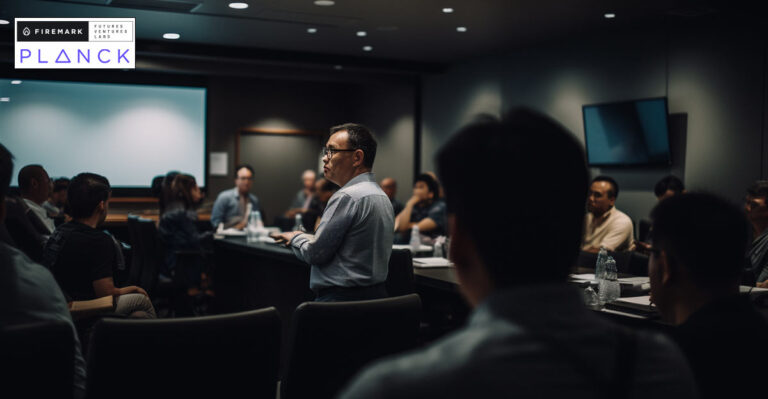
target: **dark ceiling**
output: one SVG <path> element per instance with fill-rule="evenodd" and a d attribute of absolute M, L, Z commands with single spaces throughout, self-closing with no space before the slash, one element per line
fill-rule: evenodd
<path fill-rule="evenodd" d="M 198 44 L 202 50 L 224 46 L 233 50 L 279 52 L 338 57 L 340 64 L 347 57 L 375 60 L 398 60 L 408 62 L 446 64 L 473 57 L 497 54 L 509 48 L 586 32 L 617 29 L 629 26 L 649 26 L 658 24 L 670 17 L 707 15 L 719 12 L 717 7 L 703 6 L 701 1 L 681 0 L 565 0 L 561 1 L 539 0 L 335 0 L 335 6 L 316 6 L 313 0 L 242 0 L 250 5 L 245 11 L 228 8 L 229 0 L 15 0 L 0 2 L 0 19 L 10 20 L 10 25 L 0 25 L 0 31 L 5 30 L 4 38 L 12 37 L 13 17 L 136 17 L 137 45 L 154 44 L 168 49 L 176 46 L 192 52 Z M 179 41 L 165 41 L 161 35 L 168 32 L 180 33 Z M 448 14 L 441 12 L 444 7 L 451 7 L 455 12 Z M 617 14 L 615 19 L 603 18 L 609 12 Z M 357 37 L 357 31 L 366 31 L 366 37 Z M 467 32 L 456 32 L 459 26 L 467 27 Z M 372 52 L 363 51 L 363 46 L 373 46 Z M 318 30 L 313 34 L 306 32 L 310 27 Z"/>

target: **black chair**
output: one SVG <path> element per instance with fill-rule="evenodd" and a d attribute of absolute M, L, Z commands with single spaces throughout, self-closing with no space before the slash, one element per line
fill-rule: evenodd
<path fill-rule="evenodd" d="M 226 315 L 189 318 L 145 320 L 127 319 L 104 319 L 95 325 L 88 354 L 88 395 L 92 398 L 136 398 L 140 397 L 191 398 L 224 398 L 233 397 L 274 398 L 276 394 L 281 331 L 281 322 L 277 309 L 270 308 Z"/>
<path fill-rule="evenodd" d="M 628 265 L 628 273 L 632 275 L 639 276 L 648 276 L 648 269 L 649 257 L 641 253 L 632 250 L 629 260 Z"/>
<path fill-rule="evenodd" d="M 4 222 L 8 233 L 15 243 L 17 248 L 23 252 L 31 259 L 39 263 L 43 261 L 43 251 L 48 238 L 45 237 L 48 233 L 47 229 L 36 215 L 34 215 L 21 197 L 9 197 L 5 197 L 6 217 Z"/>
<path fill-rule="evenodd" d="M 390 297 L 406 295 L 414 293 L 413 283 L 414 279 L 412 254 L 410 250 L 405 249 L 397 250 L 392 251 L 389 261 L 389 266 L 387 279 L 385 283 L 387 292 Z"/>
<path fill-rule="evenodd" d="M 376 359 L 413 348 L 416 343 L 421 310 L 421 301 L 417 294 L 375 300 L 331 303 L 307 302 L 300 305 L 293 314 L 290 352 L 287 372 L 281 382 L 282 399 L 301 398 L 331 398 L 365 365 Z"/>
<path fill-rule="evenodd" d="M 650 231 L 652 223 L 649 219 L 641 219 L 638 223 L 638 240 L 642 242 L 648 242 L 650 237 Z"/>
<path fill-rule="evenodd" d="M 4 365 L 0 374 L 0 396 L 11 398 L 18 397 L 41 398 L 71 398 L 73 394 L 74 352 L 74 340 L 73 329 L 68 323 L 61 321 L 49 321 L 0 328 L 0 360 Z"/>

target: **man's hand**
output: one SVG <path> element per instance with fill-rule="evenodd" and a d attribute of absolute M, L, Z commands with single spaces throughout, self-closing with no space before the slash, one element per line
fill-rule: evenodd
<path fill-rule="evenodd" d="M 768 280 L 765 281 L 756 283 L 756 287 L 761 288 L 768 288 Z"/>
<path fill-rule="evenodd" d="M 290 232 L 284 232 L 284 233 L 269 235 L 277 242 L 283 244 L 286 246 L 289 246 L 292 239 L 297 235 L 303 233 L 300 231 L 294 231 Z"/>
<path fill-rule="evenodd" d="M 247 219 L 243 220 L 234 226 L 232 227 L 238 230 L 242 230 L 246 227 L 247 223 Z"/>
<path fill-rule="evenodd" d="M 410 206 L 412 207 L 422 201 L 422 198 L 421 197 L 417 195 L 414 195 L 407 201 L 406 206 Z"/>

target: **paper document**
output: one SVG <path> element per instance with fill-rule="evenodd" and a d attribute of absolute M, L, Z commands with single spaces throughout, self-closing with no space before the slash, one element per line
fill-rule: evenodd
<path fill-rule="evenodd" d="M 429 252 L 433 251 L 433 247 L 432 246 L 424 245 L 422 244 L 419 248 L 418 252 L 425 252 L 429 251 Z M 411 249 L 410 245 L 406 245 L 408 244 L 403 245 L 397 244 L 398 245 L 393 245 L 393 249 Z"/>
<path fill-rule="evenodd" d="M 595 275 L 591 273 L 588 273 L 584 274 L 571 274 L 570 277 L 571 279 L 576 280 L 587 281 L 591 281 L 595 280 Z"/>
<path fill-rule="evenodd" d="M 650 300 L 650 296 L 639 296 L 637 297 L 624 297 L 618 299 L 613 302 L 614 305 L 622 306 L 643 311 L 648 311 L 657 309 L 655 305 L 651 304 Z"/>
<path fill-rule="evenodd" d="M 440 257 L 428 257 L 426 258 L 417 258 L 413 259 L 413 266 L 417 268 L 429 268 L 450 267 L 454 265 L 447 259 Z"/>

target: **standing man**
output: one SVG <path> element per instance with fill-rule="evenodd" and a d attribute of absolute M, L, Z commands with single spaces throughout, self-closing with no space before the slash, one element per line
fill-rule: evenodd
<path fill-rule="evenodd" d="M 403 210 L 404 206 L 401 202 L 396 199 L 397 183 L 395 179 L 390 177 L 387 177 L 382 180 L 380 184 L 381 188 L 390 200 L 394 210 L 394 214 L 397 215 Z"/>
<path fill-rule="evenodd" d="M 631 220 L 627 215 L 615 208 L 615 204 L 619 191 L 618 183 L 612 178 L 607 176 L 598 176 L 592 180 L 588 194 L 587 206 L 588 210 L 585 219 L 585 231 L 582 244 L 582 251 L 597 253 L 601 246 L 610 251 L 624 251 L 633 249 L 633 225 Z"/>
<path fill-rule="evenodd" d="M 248 206 L 250 203 L 250 210 L 261 210 L 258 198 L 250 192 L 253 182 L 254 171 L 250 165 L 244 164 L 236 166 L 236 171 L 235 188 L 221 192 L 214 203 L 211 216 L 211 222 L 214 228 L 217 228 L 220 223 L 224 223 L 224 228 L 234 227 L 236 229 L 242 230 L 248 224 Z M 262 211 L 262 219 L 265 219 L 264 213 Z"/>
<path fill-rule="evenodd" d="M 348 301 L 383 298 L 387 296 L 384 284 L 387 277 L 389 257 L 391 253 L 394 233 L 394 214 L 390 200 L 376 182 L 372 169 L 376 153 L 377 144 L 371 132 L 365 127 L 358 124 L 349 123 L 331 128 L 331 134 L 323 151 L 324 177 L 342 187 L 330 198 L 315 235 L 296 231 L 283 233 L 274 238 L 292 248 L 297 257 L 311 264 L 310 287 L 318 296 L 316 301 Z"/>

